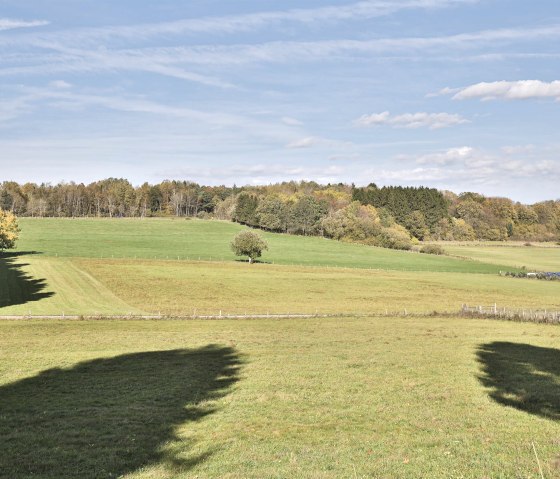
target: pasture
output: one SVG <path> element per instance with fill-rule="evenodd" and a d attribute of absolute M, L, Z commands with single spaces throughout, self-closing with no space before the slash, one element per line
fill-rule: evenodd
<path fill-rule="evenodd" d="M 522 243 L 507 244 L 501 243 L 448 244 L 440 243 L 449 254 L 459 257 L 467 258 L 487 263 L 506 265 L 515 269 L 524 267 L 530 271 L 538 271 L 553 272 L 560 271 L 560 246 L 549 243 L 545 245 L 541 245 L 537 243 L 531 243 L 531 246 L 526 246 Z"/>
<path fill-rule="evenodd" d="M 309 238 L 264 234 L 270 246 L 261 263 L 250 265 L 229 253 L 229 240 L 243 227 L 223 222 L 171 220 L 55 220 L 23 219 L 19 249 L 0 258 L 0 315 L 131 314 L 159 313 L 179 317 L 201 314 L 331 313 L 345 316 L 332 318 L 229 320 L 0 320 L 0 478 L 125 478 L 129 479 L 240 478 L 542 478 L 560 477 L 560 332 L 556 326 L 453 317 L 463 303 L 560 309 L 560 283 L 503 278 L 497 272 L 518 258 L 504 256 L 501 262 L 430 256 Z M 408 313 L 452 312 L 446 316 L 396 316 L 406 309 Z"/>
<path fill-rule="evenodd" d="M 150 259 L 216 260 L 233 261 L 237 259 L 228 246 L 235 234 L 246 228 L 238 224 L 224 221 L 213 221 L 174 219 L 94 219 L 23 218 L 19 220 L 22 231 L 18 251 L 38 251 L 44 256 L 55 257 Z M 446 257 L 440 257 L 339 242 L 316 237 L 307 237 L 261 232 L 269 245 L 269 251 L 263 256 L 262 261 L 277 264 L 290 265 L 368 268 L 408 271 L 429 271 L 483 273 L 498 273 L 499 265 Z"/>
<path fill-rule="evenodd" d="M 136 321 L 0 321 L 0 478 L 21 479 L 30 477 L 61 478 L 270 478 L 540 478 L 534 445 L 546 478 L 558 477 L 557 459 L 560 454 L 559 331 L 553 326 L 451 318 L 375 318 L 371 317 L 294 320 Z"/>
<path fill-rule="evenodd" d="M 270 249 L 259 264 L 250 265 L 234 256 L 229 249 L 230 239 L 244 227 L 236 224 L 214 221 L 151 219 L 144 220 L 98 219 L 22 219 L 22 238 L 15 253 L 7 253 L 0 263 L 0 276 L 6 286 L 0 293 L 0 314 L 52 315 L 71 314 L 98 315 L 121 314 L 157 314 L 179 316 L 230 314 L 302 313 L 353 314 L 457 312 L 463 303 L 534 308 L 560 308 L 560 284 L 503 278 L 496 273 L 510 267 L 477 261 L 397 251 L 314 238 L 265 233 Z"/>

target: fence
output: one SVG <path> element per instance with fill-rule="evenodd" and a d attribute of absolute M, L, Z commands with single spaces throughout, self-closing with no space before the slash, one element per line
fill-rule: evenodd
<path fill-rule="evenodd" d="M 318 311 L 314 313 L 306 312 L 264 312 L 260 313 L 252 312 L 241 313 L 237 312 L 228 313 L 223 311 L 218 311 L 214 313 L 200 312 L 194 309 L 192 313 L 161 314 L 163 313 L 145 315 L 132 313 L 124 314 L 116 314 L 88 313 L 78 314 L 74 313 L 68 314 L 39 314 L 11 315 L 0 315 L 0 320 L 17 320 L 40 319 L 67 320 L 186 320 L 209 319 L 280 319 L 333 318 L 380 317 L 398 317 L 402 318 L 409 317 L 446 316 L 456 315 L 456 313 L 430 311 L 426 312 L 409 311 L 405 309 L 396 311 L 343 312 L 323 313 Z"/>
<path fill-rule="evenodd" d="M 136 320 L 140 319 L 145 320 L 160 320 L 183 319 L 260 319 L 265 318 L 278 319 L 301 318 L 322 318 L 337 317 L 356 316 L 354 315 L 339 314 L 299 313 L 273 313 L 251 314 L 222 314 L 221 311 L 216 314 L 202 314 L 182 315 L 178 314 L 170 315 L 161 314 L 143 315 L 130 313 L 130 314 L 113 315 L 99 314 L 72 314 L 50 315 L 1 315 L 0 320 L 46 319 L 85 320 Z"/>
<path fill-rule="evenodd" d="M 523 321 L 539 323 L 560 324 L 560 311 L 551 311 L 546 309 L 542 310 L 526 309 L 511 309 L 504 307 L 497 308 L 497 304 L 490 306 L 474 306 L 474 307 L 464 304 L 461 310 L 461 314 L 467 316 L 478 316 L 503 319 L 515 321 Z"/>
<path fill-rule="evenodd" d="M 276 313 L 272 312 L 258 313 L 226 313 L 221 311 L 214 313 L 199 313 L 195 310 L 190 314 L 156 314 L 144 315 L 131 313 L 114 315 L 106 314 L 85 314 L 37 315 L 33 314 L 21 315 L 0 315 L 0 320 L 22 320 L 37 319 L 70 320 L 173 320 L 180 319 L 185 320 L 210 319 L 261 319 L 265 318 L 276 319 L 337 318 L 380 317 L 404 318 L 409 317 L 448 317 L 457 316 L 457 312 L 441 311 L 430 311 L 422 312 L 405 310 L 394 311 L 347 312 L 335 313 L 309 313 L 305 312 L 293 313 Z M 552 324 L 560 324 L 560 311 L 498 308 L 496 304 L 489 306 L 469 306 L 464 303 L 458 315 L 469 317 L 477 317 Z"/>

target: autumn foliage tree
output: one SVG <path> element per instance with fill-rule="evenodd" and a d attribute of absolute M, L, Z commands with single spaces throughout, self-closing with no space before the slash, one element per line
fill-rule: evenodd
<path fill-rule="evenodd" d="M 0 209 L 0 252 L 6 249 L 9 249 L 14 247 L 19 235 L 19 228 L 17 222 L 16 216 L 11 212 Z"/>

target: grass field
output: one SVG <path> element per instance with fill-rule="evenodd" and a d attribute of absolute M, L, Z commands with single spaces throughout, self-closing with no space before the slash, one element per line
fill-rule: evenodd
<path fill-rule="evenodd" d="M 448 318 L 341 318 L 300 320 L 138 321 L 0 321 L 0 477 L 14 479 L 32 478 L 232 478 L 540 478 L 534 444 L 546 479 L 560 476 L 556 461 L 560 453 L 560 332 L 553 326 Z"/>
<path fill-rule="evenodd" d="M 59 293 L 36 301 L 29 301 L 0 309 L 5 314 L 58 314 L 133 313 L 161 313 L 167 315 L 222 314 L 309 313 L 356 313 L 364 314 L 407 311 L 425 313 L 435 311 L 458 311 L 462 303 L 488 305 L 496 303 L 516 307 L 560 309 L 560 283 L 529 281 L 482 274 L 409 272 L 397 271 L 373 271 L 356 269 L 295 267 L 257 264 L 252 266 L 242 263 L 179 262 L 155 260 L 130 260 L 52 259 L 38 258 L 29 270 L 39 277 L 48 277 Z M 74 277 L 83 281 L 80 285 L 71 282 Z"/>
<path fill-rule="evenodd" d="M 235 234 L 244 229 L 241 225 L 229 222 L 174 219 L 83 219 L 21 218 L 20 223 L 22 231 L 18 251 L 36 251 L 45 256 L 97 258 L 186 259 L 223 260 L 232 261 L 237 258 L 231 251 L 229 245 Z M 262 232 L 269 245 L 269 251 L 265 252 L 262 259 L 276 264 L 384 269 L 410 271 L 433 271 L 483 273 L 498 273 L 499 267 L 494 264 L 412 253 L 339 242 L 316 237 L 305 237 Z"/>
<path fill-rule="evenodd" d="M 386 250 L 319 239 L 266 234 L 270 249 L 259 265 L 236 261 L 227 246 L 241 226 L 222 222 L 171 220 L 23 220 L 19 249 L 0 258 L 0 315 L 121 314 L 159 313 L 180 316 L 196 314 L 345 313 L 346 317 L 278 320 L 94 320 L 90 321 L 26 320 L 0 321 L 0 479 L 125 478 L 129 479 L 240 478 L 541 478 L 539 462 L 547 479 L 560 477 L 560 334 L 558 327 L 449 317 L 396 317 L 391 312 L 457 311 L 463 303 L 517 307 L 560 309 L 560 283 L 504 278 L 496 273 L 510 264 L 555 260 L 555 248 L 524 256 L 532 248 L 505 249 L 509 254 L 469 260 Z"/>
<path fill-rule="evenodd" d="M 560 283 L 530 281 L 500 277 L 497 272 L 510 267 L 478 261 L 402 252 L 311 238 L 266 234 L 271 249 L 263 259 L 268 262 L 252 265 L 238 261 L 228 249 L 229 241 L 242 226 L 224 222 L 172 220 L 114 220 L 22 219 L 22 239 L 17 251 L 0 259 L 0 314 L 60 315 L 65 314 L 151 314 L 178 315 L 209 314 L 324 313 L 362 314 L 404 312 L 458 311 L 463 303 L 526 308 L 560 309 Z M 552 248 L 543 249 L 542 255 L 549 253 L 553 261 L 557 250 Z M 503 256 L 504 263 L 517 261 L 517 256 Z M 214 261 L 198 261 L 205 251 Z M 532 248 L 516 248 L 514 252 L 532 251 Z"/>
<path fill-rule="evenodd" d="M 560 271 L 560 246 L 554 245 L 541 246 L 537 244 L 530 246 L 525 246 L 521 244 L 512 245 L 508 244 L 493 244 L 461 245 L 440 243 L 449 254 L 472 259 L 487 263 L 506 265 L 512 268 L 519 268 L 524 267 L 529 270 L 551 272 L 555 272 Z"/>

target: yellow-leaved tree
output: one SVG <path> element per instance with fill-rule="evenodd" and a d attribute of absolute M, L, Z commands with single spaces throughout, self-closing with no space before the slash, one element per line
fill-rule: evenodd
<path fill-rule="evenodd" d="M 0 209 L 0 252 L 6 249 L 9 249 L 14 247 L 19 235 L 20 230 L 17 223 L 17 219 L 15 215 L 11 212 Z"/>

